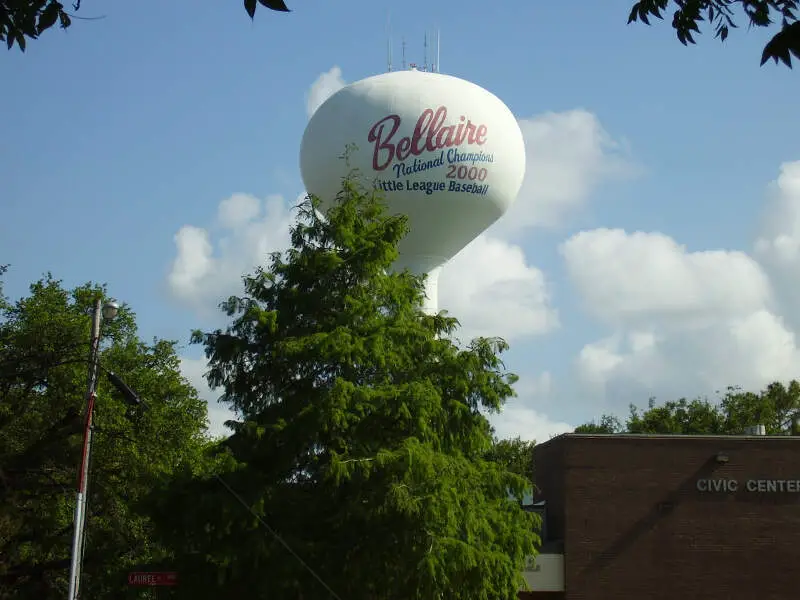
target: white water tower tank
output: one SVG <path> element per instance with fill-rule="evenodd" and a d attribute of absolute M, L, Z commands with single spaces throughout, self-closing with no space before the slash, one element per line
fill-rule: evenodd
<path fill-rule="evenodd" d="M 308 193 L 318 196 L 325 211 L 334 203 L 343 179 L 351 169 L 357 169 L 365 182 L 383 190 L 390 214 L 404 213 L 409 219 L 409 233 L 400 243 L 396 269 L 406 268 L 417 274 L 427 274 L 425 312 L 436 313 L 438 309 L 437 280 L 442 266 L 507 211 L 519 192 L 525 172 L 525 146 L 517 120 L 502 101 L 486 90 L 470 82 L 440 73 L 410 70 L 390 72 L 367 78 L 343 87 L 324 102 L 312 116 L 303 135 L 300 154 L 301 175 Z M 349 154 L 349 165 L 340 158 L 350 144 L 356 146 Z"/>

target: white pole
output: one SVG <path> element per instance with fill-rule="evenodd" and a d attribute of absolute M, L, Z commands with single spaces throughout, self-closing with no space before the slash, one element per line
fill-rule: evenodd
<path fill-rule="evenodd" d="M 87 509 L 87 496 L 89 467 L 92 439 L 92 422 L 96 393 L 96 388 L 99 353 L 99 346 L 102 300 L 98 298 L 94 307 L 91 338 L 89 364 L 89 379 L 87 389 L 87 403 L 84 418 L 84 432 L 82 454 L 77 487 L 69 581 L 68 600 L 77 600 L 79 593 L 84 547 L 84 538 Z"/>
<path fill-rule="evenodd" d="M 388 72 L 392 72 L 392 32 L 391 25 L 390 14 L 391 13 L 387 12 L 387 35 L 388 39 L 387 42 L 388 57 L 387 55 L 388 65 Z"/>
<path fill-rule="evenodd" d="M 436 68 L 437 72 L 441 73 L 440 58 L 440 31 L 441 30 L 437 29 L 437 49 Z"/>

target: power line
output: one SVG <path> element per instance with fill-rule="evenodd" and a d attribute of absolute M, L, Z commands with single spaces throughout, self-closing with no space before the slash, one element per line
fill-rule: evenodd
<path fill-rule="evenodd" d="M 334 592 L 332 588 L 309 565 L 291 548 L 287 542 L 256 513 L 250 507 L 237 492 L 232 489 L 220 476 L 215 474 L 214 476 L 241 505 L 266 528 L 269 533 L 313 576 L 329 593 L 335 600 L 342 600 L 340 596 Z"/>

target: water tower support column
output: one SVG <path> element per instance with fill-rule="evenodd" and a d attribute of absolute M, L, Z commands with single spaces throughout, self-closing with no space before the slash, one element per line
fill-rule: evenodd
<path fill-rule="evenodd" d="M 424 282 L 425 299 L 423 300 L 422 311 L 429 315 L 435 315 L 439 313 L 438 304 L 438 282 L 442 267 L 440 266 L 429 271 Z"/>

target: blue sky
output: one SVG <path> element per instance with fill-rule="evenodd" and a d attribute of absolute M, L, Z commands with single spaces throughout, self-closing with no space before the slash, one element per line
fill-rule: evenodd
<path fill-rule="evenodd" d="M 668 24 L 626 26 L 630 1 L 556 3 L 517 1 L 491 5 L 466 0 L 457 4 L 412 0 L 391 11 L 397 65 L 400 35 L 407 39 L 409 60 L 421 60 L 423 31 L 440 27 L 443 71 L 478 83 L 503 99 L 521 121 L 542 119 L 580 109 L 591 115 L 615 144 L 600 150 L 627 164 L 626 176 L 596 176 L 563 219 L 495 237 L 523 250 L 528 265 L 543 274 L 558 324 L 515 339 L 508 363 L 531 383 L 519 392 L 527 412 L 508 415 L 503 431 L 539 436 L 593 418 L 608 409 L 624 413 L 628 402 L 676 393 L 705 394 L 727 383 L 757 386 L 773 377 L 792 377 L 795 354 L 791 278 L 797 266 L 769 240 L 794 240 L 792 182 L 773 192 L 782 198 L 771 214 L 767 186 L 779 177 L 781 165 L 800 159 L 800 121 L 797 117 L 800 78 L 787 68 L 757 65 L 767 33 L 739 28 L 724 45 L 706 35 L 696 47 L 681 47 Z M 79 14 L 106 18 L 76 22 L 68 32 L 51 31 L 22 54 L 16 51 L 2 54 L 4 139 L 0 147 L 0 194 L 4 215 L 0 223 L 0 263 L 11 263 L 5 291 L 15 298 L 47 270 L 71 285 L 90 280 L 107 282 L 114 296 L 134 306 L 143 335 L 187 340 L 189 330 L 216 322 L 177 297 L 167 280 L 176 252 L 174 237 L 185 224 L 206 228 L 213 239 L 219 203 L 236 193 L 293 200 L 303 191 L 297 163 L 300 139 L 307 120 L 306 98 L 316 78 L 338 66 L 346 82 L 385 71 L 387 3 L 359 1 L 321 3 L 295 0 L 290 15 L 260 10 L 251 24 L 240 2 L 125 3 L 85 0 Z M 603 228 L 647 232 L 647 238 L 626 237 L 596 265 Z M 586 365 L 575 367 L 586 347 L 603 349 L 604 371 L 587 384 Z M 683 289 L 692 298 L 670 297 L 668 309 L 645 296 L 655 277 L 670 292 Z M 601 273 L 637 249 L 649 258 L 618 273 Z M 677 242 L 679 259 L 660 261 L 658 232 Z M 762 368 L 748 358 L 747 345 L 763 352 L 783 349 Z M 648 338 L 652 352 L 626 351 L 616 342 Z M 625 312 L 615 312 L 614 292 L 642 301 Z M 765 290 L 728 310 L 725 298 L 746 296 L 755 284 Z M 735 356 L 708 349 L 731 347 L 731 340 L 749 340 Z M 759 318 L 786 326 L 770 339 Z M 565 254 L 564 244 L 582 231 L 595 233 L 570 246 L 575 252 Z M 760 281 L 751 285 L 735 275 L 739 267 Z M 633 293 L 621 275 L 631 278 L 643 294 Z M 668 284 L 672 266 L 687 271 Z"/>

